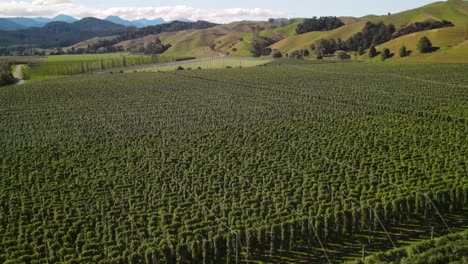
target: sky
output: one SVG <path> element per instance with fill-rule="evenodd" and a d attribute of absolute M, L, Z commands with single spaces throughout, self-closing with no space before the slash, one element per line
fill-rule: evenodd
<path fill-rule="evenodd" d="M 371 14 L 381 15 L 389 12 L 394 13 L 425 5 L 436 0 L 361 0 L 357 1 L 341 0 L 291 0 L 287 1 L 269 0 L 236 0 L 232 1 L 220 0 L 167 0 L 163 1 L 147 0 L 132 1 L 124 0 L 0 0 L 0 17 L 34 17 L 38 16 L 47 17 L 52 17 L 59 14 L 65 14 L 80 18 L 91 16 L 100 18 L 104 18 L 111 15 L 116 15 L 128 20 L 143 18 L 152 19 L 162 17 L 166 20 L 173 20 L 181 18 L 187 18 L 193 20 L 205 20 L 220 23 L 243 20 L 265 20 L 269 18 L 288 18 L 322 16 L 352 16 L 359 17 Z"/>

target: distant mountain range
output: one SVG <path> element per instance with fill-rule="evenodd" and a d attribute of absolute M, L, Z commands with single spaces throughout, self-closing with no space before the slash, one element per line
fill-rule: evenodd
<path fill-rule="evenodd" d="M 71 16 L 63 15 L 58 15 L 57 17 L 51 18 L 38 17 L 32 18 L 21 17 L 5 18 L 0 18 L 0 30 L 12 31 L 17 30 L 30 28 L 35 27 L 43 27 L 49 23 L 54 22 L 60 22 L 73 23 L 79 20 Z"/>
<path fill-rule="evenodd" d="M 75 18 L 67 15 L 59 15 L 53 18 L 36 17 L 34 18 L 19 17 L 7 18 L 0 18 L 0 31 L 12 31 L 26 29 L 36 27 L 41 28 L 52 22 L 60 22 L 73 23 L 79 20 Z M 140 19 L 131 21 L 123 19 L 117 16 L 110 16 L 104 19 L 104 20 L 112 22 L 119 25 L 128 26 L 133 26 L 139 28 L 158 25 L 168 23 L 171 21 L 166 21 L 162 18 L 152 19 L 154 20 L 144 19 Z M 190 19 L 181 18 L 176 21 L 187 22 L 192 22 Z"/>
<path fill-rule="evenodd" d="M 109 21 L 102 20 L 95 18 L 85 18 L 71 23 L 60 21 L 51 22 L 42 27 L 34 27 L 25 29 L 21 29 L 13 31 L 4 31 L 0 32 L 0 46 L 21 45 L 25 44 L 30 45 L 34 45 L 42 47 L 61 46 L 68 46 L 86 39 L 96 37 L 116 35 L 126 32 L 127 27 L 122 25 L 116 24 Z"/>
<path fill-rule="evenodd" d="M 20 45 L 30 45 L 42 48 L 67 47 L 92 38 L 99 37 L 118 36 L 122 41 L 134 38 L 138 38 L 162 33 L 163 32 L 168 32 L 192 29 L 203 29 L 218 25 L 216 24 L 204 21 L 190 22 L 174 21 L 152 26 L 147 26 L 140 28 L 133 26 L 127 26 L 106 20 L 98 19 L 93 17 L 89 17 L 70 23 L 59 21 L 51 22 L 42 27 L 32 27 L 24 29 L 0 31 L 0 47 Z M 143 20 L 139 23 L 150 23 L 162 22 L 162 19 L 149 21 Z M 8 25 L 12 21 L 7 21 L 4 25 Z M 126 23 L 121 21 L 118 23 Z"/>

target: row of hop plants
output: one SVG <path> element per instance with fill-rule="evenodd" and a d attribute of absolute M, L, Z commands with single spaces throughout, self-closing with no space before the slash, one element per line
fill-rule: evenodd
<path fill-rule="evenodd" d="M 460 211 L 468 200 L 465 157 L 466 123 L 458 119 L 448 120 L 448 115 L 464 116 L 464 108 L 458 101 L 463 94 L 461 87 L 424 82 L 417 84 L 383 74 L 381 82 L 362 77 L 360 65 L 310 65 L 301 63 L 292 67 L 272 67 L 210 72 L 196 71 L 171 73 L 91 76 L 87 78 L 71 77 L 68 83 L 53 80 L 2 92 L 0 145 L 3 151 L 0 166 L 1 183 L 0 202 L 0 260 L 12 263 L 26 261 L 39 262 L 152 263 L 231 263 L 264 256 L 271 259 L 304 247 L 315 260 L 322 260 L 313 228 L 327 247 L 331 248 L 346 236 L 354 236 L 370 229 L 376 237 L 382 230 L 381 221 L 386 228 L 421 219 L 421 225 L 441 225 L 432 201 L 443 215 Z M 434 70 L 443 78 L 453 78 L 446 67 Z M 326 73 L 334 69 L 350 76 L 345 80 L 334 72 Z M 415 69 L 413 76 L 424 76 L 424 69 Z M 366 71 L 379 73 L 379 65 Z M 450 69 L 456 73 L 464 67 Z"/>

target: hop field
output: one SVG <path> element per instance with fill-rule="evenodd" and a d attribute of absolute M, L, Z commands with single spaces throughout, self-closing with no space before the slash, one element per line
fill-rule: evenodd
<path fill-rule="evenodd" d="M 438 235 L 449 234 L 452 229 L 467 229 L 466 216 L 453 221 L 453 216 L 465 215 L 468 198 L 468 74 L 468 65 L 341 63 L 320 64 L 283 61 L 263 67 L 244 69 L 74 76 L 0 89 L 0 262 L 9 263 L 232 263 L 241 262 L 266 263 L 338 263 L 348 256 L 360 256 L 362 245 L 373 251 L 400 246 L 404 241 L 401 228 L 409 225 L 420 230 L 434 229 Z"/>

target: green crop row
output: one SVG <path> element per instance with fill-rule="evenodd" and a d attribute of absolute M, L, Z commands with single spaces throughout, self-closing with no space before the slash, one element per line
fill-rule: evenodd
<path fill-rule="evenodd" d="M 0 89 L 0 262 L 13 263 L 229 263 L 253 261 L 279 262 L 278 257 L 287 257 L 293 252 L 306 251 L 302 257 L 310 262 L 325 262 L 322 245 L 331 258 L 336 244 L 368 232 L 374 235 L 409 222 L 434 226 L 440 235 L 448 232 L 443 224 L 444 216 L 462 211 L 468 201 L 468 146 L 467 65 L 406 65 L 350 63 L 326 64 L 279 62 L 263 67 L 240 69 L 159 73 L 108 74 L 67 77 Z"/>

